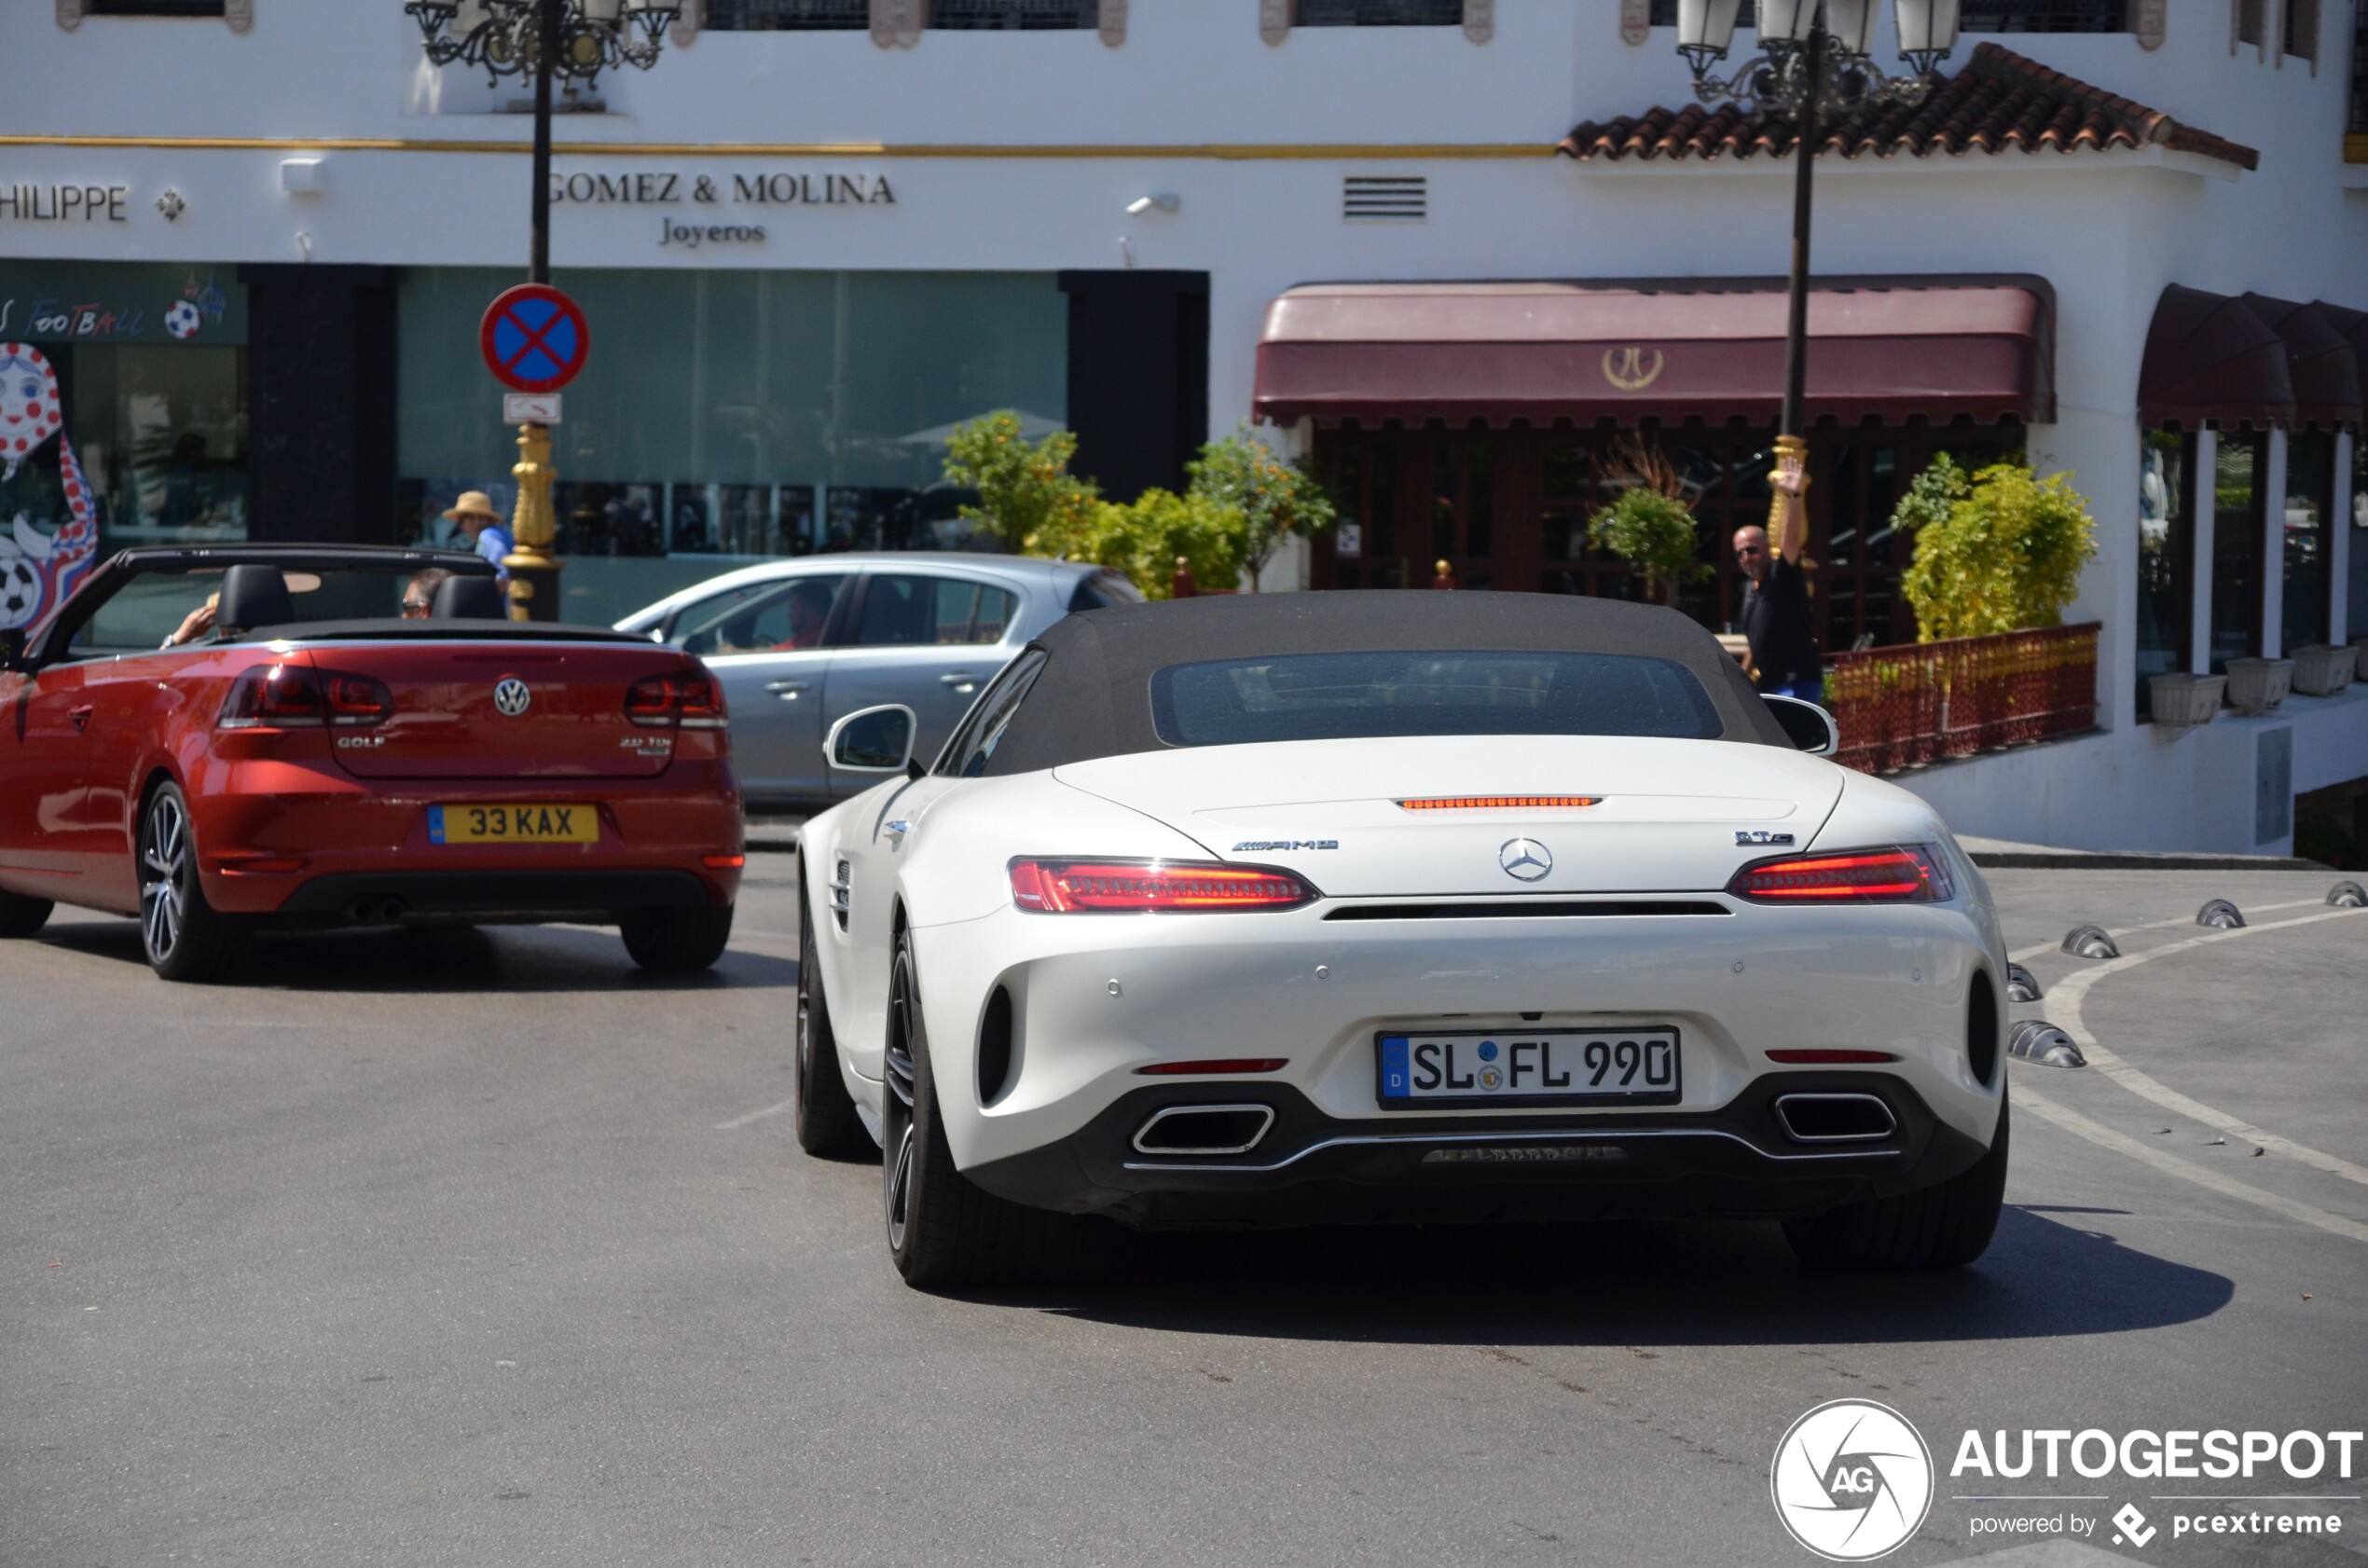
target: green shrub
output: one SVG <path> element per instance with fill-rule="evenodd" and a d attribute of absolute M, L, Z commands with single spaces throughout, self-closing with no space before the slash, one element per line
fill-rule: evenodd
<path fill-rule="evenodd" d="M 948 481 L 978 491 L 981 504 L 960 508 L 963 518 L 984 524 L 1011 553 L 1057 553 L 1032 548 L 1031 540 L 1069 536 L 1091 528 L 1092 513 L 1101 502 L 1094 482 L 1067 473 L 1078 441 L 1073 432 L 1056 430 L 1032 445 L 1023 437 L 1018 414 L 1004 409 L 957 426 L 950 438 L 943 471 Z"/>
<path fill-rule="evenodd" d="M 1336 514 L 1331 499 L 1306 464 L 1285 460 L 1244 429 L 1233 435 L 1204 446 L 1199 459 L 1189 465 L 1191 500 L 1236 514 L 1242 521 L 1240 568 L 1255 589 L 1258 575 L 1290 537 L 1306 537 L 1333 526 Z"/>
<path fill-rule="evenodd" d="M 1708 574 L 1708 570 L 1698 563 L 1695 521 L 1688 508 L 1672 496 L 1640 485 L 1627 489 L 1595 513 L 1587 525 L 1590 543 L 1635 567 L 1643 576 L 1647 597 L 1664 605 L 1673 604 L 1680 585 Z"/>
<path fill-rule="evenodd" d="M 1241 516 L 1199 498 L 1153 488 L 1130 504 L 1098 502 L 1094 508 L 1034 537 L 1030 553 L 1092 562 L 1124 572 L 1149 598 L 1171 598 L 1177 560 L 1184 558 L 1196 583 L 1210 587 L 1230 587 L 1240 579 L 1245 535 Z"/>
<path fill-rule="evenodd" d="M 1919 517 L 1912 561 L 1902 576 L 1901 587 L 1919 619 L 1921 640 L 1987 635 L 2058 625 L 2063 607 L 2076 596 L 2081 567 L 2095 555 L 2093 522 L 2080 495 L 2062 473 L 2039 480 L 2028 466 L 2010 462 L 1981 468 L 1938 515 Z M 1922 477 L 1901 503 L 1936 510 L 1934 492 L 1919 497 Z"/>

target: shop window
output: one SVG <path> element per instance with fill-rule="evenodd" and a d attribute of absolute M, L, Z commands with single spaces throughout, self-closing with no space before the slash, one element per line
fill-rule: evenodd
<path fill-rule="evenodd" d="M 871 0 L 708 0 L 704 29 L 725 31 L 810 30 L 866 30 L 870 24 Z"/>
<path fill-rule="evenodd" d="M 2354 641 L 2368 640 L 2368 433 L 2354 436 L 2348 512 L 2351 529 L 2347 570 L 2347 638 Z"/>
<path fill-rule="evenodd" d="M 749 558 L 850 550 L 994 548 L 958 512 L 969 497 L 943 481 L 944 445 L 956 423 L 1001 409 L 1018 410 L 1032 439 L 1067 420 L 1067 302 L 1053 273 L 857 272 L 598 268 L 558 274 L 591 319 L 596 343 L 585 372 L 569 388 L 555 447 L 565 619 L 605 623 Z M 398 503 L 411 537 L 435 543 L 449 538 L 442 514 L 461 489 L 486 489 L 506 509 L 514 496 L 515 432 L 500 422 L 500 391 L 477 364 L 475 326 L 488 302 L 513 279 L 492 268 L 407 269 L 398 287 Z"/>
<path fill-rule="evenodd" d="M 935 30 L 1073 30 L 1096 28 L 1099 21 L 1099 0 L 932 0 L 929 25 Z"/>
<path fill-rule="evenodd" d="M 2325 643 L 2329 629 L 2331 532 L 2334 488 L 2334 436 L 2324 431 L 2296 431 L 2289 436 L 2281 531 L 2283 539 L 2280 653 L 2289 657 L 2295 648 Z"/>
<path fill-rule="evenodd" d="M 1460 26 L 1464 20 L 1464 0 L 1297 0 L 1296 26 L 1385 26 L 1401 25 Z"/>
<path fill-rule="evenodd" d="M 2266 14 L 2270 0 L 2232 0 L 2231 49 L 2233 54 L 2239 46 L 2250 46 L 2265 52 L 2267 34 Z"/>
<path fill-rule="evenodd" d="M 129 545 L 239 541 L 247 536 L 247 372 L 244 289 L 210 268 L 120 263 L 10 262 L 0 266 L 0 626 L 21 626 L 55 603 L 97 559 Z"/>
<path fill-rule="evenodd" d="M 1649 14 L 1650 25 L 1658 27 L 1677 25 L 1679 0 L 1651 0 Z M 1738 15 L 1738 27 L 1754 30 L 1756 26 L 1755 0 L 1742 0 Z"/>
<path fill-rule="evenodd" d="M 2193 573 L 2193 532 L 2195 435 L 2157 430 L 2143 437 L 2141 477 L 2135 669 L 2137 713 L 2141 720 L 2151 719 L 2151 677 L 2189 668 L 2189 639 Z"/>
<path fill-rule="evenodd" d="M 2222 432 L 2216 446 L 2214 472 L 2214 516 L 2211 569 L 2210 670 L 2223 673 L 2229 659 L 2255 656 L 2260 653 L 2263 623 L 2262 529 L 2262 483 L 2265 476 L 2267 435 L 2263 432 Z"/>

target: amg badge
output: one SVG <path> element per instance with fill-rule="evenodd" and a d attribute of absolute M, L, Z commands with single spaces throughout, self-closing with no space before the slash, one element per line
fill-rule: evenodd
<path fill-rule="evenodd" d="M 1309 850 L 1336 850 L 1339 846 L 1339 840 L 1319 840 L 1246 841 L 1232 846 L 1232 853 L 1254 853 Z"/>
<path fill-rule="evenodd" d="M 1777 832 L 1761 830 L 1745 831 L 1738 830 L 1734 835 L 1734 843 L 1740 846 L 1789 846 L 1795 845 L 1795 835 L 1789 832 Z"/>

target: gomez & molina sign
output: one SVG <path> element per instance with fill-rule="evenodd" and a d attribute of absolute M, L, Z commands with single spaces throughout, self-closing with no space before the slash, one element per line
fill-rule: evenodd
<path fill-rule="evenodd" d="M 610 173 L 590 172 L 553 172 L 549 195 L 554 205 L 660 207 L 697 215 L 701 209 L 736 208 L 737 222 L 689 221 L 663 214 L 661 244 L 763 241 L 767 236 L 762 224 L 747 222 L 750 209 L 896 205 L 896 195 L 885 174 L 776 171 L 715 175 L 659 170 Z"/>

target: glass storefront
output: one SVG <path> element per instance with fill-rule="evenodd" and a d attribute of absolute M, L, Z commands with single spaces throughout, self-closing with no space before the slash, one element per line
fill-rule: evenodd
<path fill-rule="evenodd" d="M 956 513 L 964 497 L 942 479 L 945 442 L 955 423 L 999 409 L 1017 409 L 1031 438 L 1067 421 L 1067 302 L 1053 273 L 600 270 L 559 271 L 553 280 L 585 309 L 593 339 L 586 371 L 567 391 L 554 445 L 565 619 L 609 622 L 693 582 L 756 558 L 856 549 L 966 549 L 981 543 Z M 454 530 L 440 516 L 462 489 L 485 489 L 506 513 L 515 503 L 516 430 L 501 423 L 501 390 L 478 359 L 478 323 L 488 304 L 517 276 L 492 268 L 407 270 L 399 287 L 399 524 L 422 542 L 450 543 Z"/>
<path fill-rule="evenodd" d="M 2330 530 L 2334 488 L 2334 436 L 2328 432 L 2296 431 L 2289 434 L 2282 535 L 2281 654 L 2290 657 L 2295 648 L 2324 643 L 2328 632 Z"/>
<path fill-rule="evenodd" d="M 2161 429 L 2144 433 L 2140 485 L 2140 523 L 2135 664 L 2137 715 L 2141 720 L 2151 719 L 2151 677 L 2186 670 L 2189 632 L 2189 587 L 2192 581 L 2195 434 Z"/>
<path fill-rule="evenodd" d="M 127 545 L 243 540 L 248 525 L 246 295 L 229 268 L 161 264 L 0 261 L 0 626 L 26 625 L 58 601 L 90 562 Z"/>
<path fill-rule="evenodd" d="M 2210 607 L 2211 631 L 2210 669 L 2223 674 L 2230 659 L 2255 656 L 2260 653 L 2262 623 L 2262 488 L 2266 468 L 2267 433 L 2251 431 L 2224 431 L 2216 444 Z"/>
<path fill-rule="evenodd" d="M 2368 640 L 2368 432 L 2353 439 L 2353 470 L 2350 479 L 2350 523 L 2353 530 L 2349 542 L 2347 617 L 2347 637 L 2354 641 Z"/>

